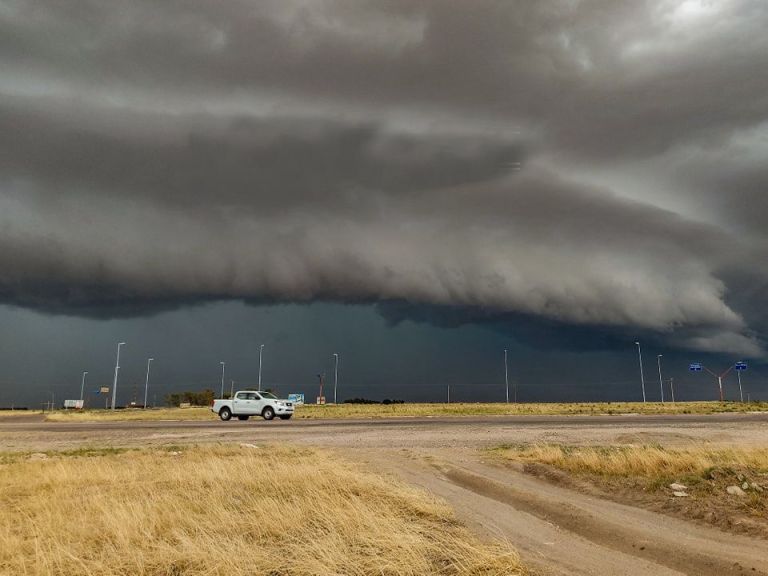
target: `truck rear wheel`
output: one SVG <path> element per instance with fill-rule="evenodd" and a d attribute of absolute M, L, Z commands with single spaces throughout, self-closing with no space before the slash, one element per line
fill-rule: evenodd
<path fill-rule="evenodd" d="M 274 418 L 275 414 L 274 409 L 268 406 L 269 407 L 264 408 L 262 415 L 265 420 L 271 420 Z"/>
<path fill-rule="evenodd" d="M 223 421 L 227 421 L 231 419 L 232 415 L 231 410 L 227 407 L 223 407 L 219 412 L 220 419 Z"/>

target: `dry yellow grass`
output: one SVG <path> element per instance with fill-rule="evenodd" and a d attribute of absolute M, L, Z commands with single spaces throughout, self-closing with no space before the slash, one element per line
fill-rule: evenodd
<path fill-rule="evenodd" d="M 495 403 L 414 403 L 383 405 L 379 404 L 306 405 L 297 407 L 294 418 L 304 419 L 375 418 L 402 417 L 503 415 L 613 415 L 630 413 L 637 414 L 703 414 L 729 412 L 768 411 L 768 403 L 753 403 L 749 404 L 710 402 L 681 402 L 673 403 L 521 403 L 517 404 Z M 184 408 L 172 408 L 141 410 L 119 410 L 115 412 L 98 410 L 79 412 L 72 411 L 68 412 L 60 411 L 47 415 L 47 420 L 55 421 L 146 420 L 206 420 L 218 418 L 207 407 Z"/>
<path fill-rule="evenodd" d="M 40 410 L 2 410 L 0 413 L 0 418 L 10 417 L 23 416 L 37 415 L 43 412 Z"/>
<path fill-rule="evenodd" d="M 506 547 L 482 544 L 454 520 L 449 507 L 425 493 L 382 477 L 366 473 L 326 453 L 286 448 L 192 447 L 168 451 L 83 451 L 36 461 L 20 455 L 5 456 L 0 467 L 0 573 L 19 575 L 165 575 L 399 575 L 509 575 L 522 573 L 517 555 Z"/>
<path fill-rule="evenodd" d="M 544 478 L 564 481 L 561 476 L 551 474 L 550 466 L 560 469 L 598 488 L 608 498 L 704 522 L 726 530 L 768 538 L 768 448 L 716 448 L 700 445 L 678 448 L 664 448 L 657 446 L 575 447 L 545 445 L 502 449 L 498 452 L 506 459 L 524 462 L 525 470 Z M 683 484 L 686 497 L 673 496 L 672 482 Z M 739 494 L 729 494 L 728 487 L 738 486 L 743 492 Z"/>
<path fill-rule="evenodd" d="M 159 421 L 163 420 L 184 421 L 194 421 L 218 419 L 217 415 L 211 412 L 209 407 L 194 407 L 192 408 L 165 408 L 141 410 L 137 409 L 117 410 L 113 412 L 109 410 L 59 411 L 46 414 L 46 421 L 74 422 L 95 421 Z"/>
<path fill-rule="evenodd" d="M 573 473 L 585 473 L 609 476 L 629 476 L 646 478 L 700 476 L 716 468 L 742 468 L 751 469 L 761 472 L 768 472 L 768 449 L 760 448 L 731 448 L 717 449 L 704 446 L 695 446 L 677 449 L 669 449 L 658 446 L 572 447 L 557 445 L 540 445 L 518 448 L 506 448 L 501 451 L 503 456 L 510 459 L 547 464 Z"/>
<path fill-rule="evenodd" d="M 297 408 L 296 417 L 304 418 L 399 417 L 502 415 L 612 415 L 629 413 L 648 414 L 696 414 L 758 410 L 768 411 L 768 403 L 741 404 L 737 403 L 703 402 L 673 403 L 493 403 L 414 403 L 383 405 L 344 404 L 340 405 L 305 405 Z"/>

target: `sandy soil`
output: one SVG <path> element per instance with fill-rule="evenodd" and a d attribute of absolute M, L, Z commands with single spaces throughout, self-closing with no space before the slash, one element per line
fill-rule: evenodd
<path fill-rule="evenodd" d="M 679 447 L 696 441 L 725 446 L 736 445 L 768 446 L 768 416 L 722 415 L 687 417 L 593 417 L 433 419 L 413 419 L 398 421 L 342 421 L 284 422 L 72 424 L 0 421 L 0 451 L 58 450 L 89 446 L 137 446 L 207 442 L 293 443 L 328 447 L 383 473 L 392 474 L 429 490 L 451 502 L 460 518 L 479 533 L 508 540 L 520 551 L 524 561 L 543 574 L 644 575 L 703 575 L 768 574 L 768 541 L 729 533 L 538 479 L 513 466 L 498 466 L 482 449 L 505 444 L 548 442 L 571 444 L 655 443 Z"/>

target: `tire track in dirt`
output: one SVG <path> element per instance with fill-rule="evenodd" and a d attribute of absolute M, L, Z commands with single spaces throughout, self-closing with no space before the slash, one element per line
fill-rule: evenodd
<path fill-rule="evenodd" d="M 631 576 L 669 576 L 673 575 L 714 576 L 767 575 L 765 561 L 768 556 L 768 542 L 693 524 L 684 520 L 587 495 L 559 486 L 551 485 L 514 469 L 486 464 L 483 455 L 474 450 L 399 452 L 392 451 L 383 459 L 383 454 L 361 451 L 358 455 L 368 464 L 380 471 L 393 474 L 446 500 L 453 506 L 459 519 L 485 536 L 506 540 L 519 551 L 525 563 L 544 574 L 552 575 Z"/>
<path fill-rule="evenodd" d="M 555 524 L 562 529 L 567 530 L 601 546 L 609 548 L 671 568 L 685 574 L 705 576 L 736 576 L 750 573 L 763 575 L 768 574 L 755 566 L 743 566 L 738 562 L 727 561 L 713 556 L 689 552 L 673 542 L 648 538 L 649 535 L 594 515 L 572 504 L 549 501 L 480 475 L 462 469 L 448 466 L 442 473 L 451 481 L 472 491 L 509 505 L 518 510 L 523 511 Z"/>

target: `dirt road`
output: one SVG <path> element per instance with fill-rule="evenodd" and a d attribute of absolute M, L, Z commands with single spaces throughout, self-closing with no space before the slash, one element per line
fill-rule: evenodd
<path fill-rule="evenodd" d="M 345 421 L 237 422 L 54 423 L 0 420 L 0 450 L 31 450 L 62 449 L 89 446 L 137 446 L 230 441 L 257 443 L 286 442 L 328 447 L 381 472 L 391 474 L 429 490 L 453 504 L 460 519 L 479 532 L 510 541 L 528 564 L 545 574 L 638 575 L 707 575 L 768 574 L 768 541 L 734 535 L 656 513 L 608 501 L 538 480 L 513 467 L 497 465 L 483 449 L 499 445 L 550 442 L 573 444 L 607 444 L 656 443 L 669 446 L 703 442 L 725 446 L 747 444 L 768 447 L 768 415 L 723 414 L 712 416 L 498 417 Z"/>
<path fill-rule="evenodd" d="M 708 575 L 767 574 L 768 542 L 730 534 L 655 513 L 589 496 L 538 480 L 515 469 L 491 464 L 475 451 L 442 449 L 428 452 L 391 453 L 373 460 L 360 453 L 359 457 L 378 470 L 388 472 L 431 491 L 452 503 L 460 519 L 478 532 L 509 541 L 516 547 L 525 561 L 543 574 L 560 575 Z"/>

